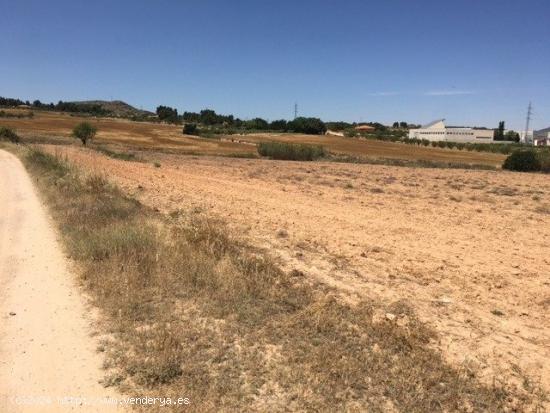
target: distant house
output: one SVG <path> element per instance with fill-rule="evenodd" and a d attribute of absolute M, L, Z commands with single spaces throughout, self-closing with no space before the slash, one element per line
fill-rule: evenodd
<path fill-rule="evenodd" d="M 359 125 L 354 128 L 356 131 L 363 132 L 373 132 L 375 131 L 375 127 L 368 125 Z"/>
<path fill-rule="evenodd" d="M 533 143 L 534 146 L 550 146 L 550 132 L 548 132 L 548 134 L 546 137 L 542 136 L 538 136 L 534 138 Z"/>
<path fill-rule="evenodd" d="M 31 106 L 23 104 L 22 105 L 18 105 L 17 108 L 22 109 L 31 109 Z"/>
<path fill-rule="evenodd" d="M 431 141 L 447 141 L 461 143 L 459 142 L 482 143 L 494 143 L 494 133 L 492 129 L 486 129 L 466 127 L 449 127 L 445 125 L 445 119 L 439 119 L 417 129 L 409 129 L 409 138 L 424 139 Z"/>
<path fill-rule="evenodd" d="M 550 146 L 550 128 L 545 128 L 534 132 L 533 143 L 536 146 Z"/>

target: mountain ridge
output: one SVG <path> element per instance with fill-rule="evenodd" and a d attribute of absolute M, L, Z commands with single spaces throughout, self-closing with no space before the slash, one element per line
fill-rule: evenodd
<path fill-rule="evenodd" d="M 116 116 L 126 117 L 131 116 L 149 116 L 154 115 L 154 113 L 146 110 L 138 109 L 131 105 L 121 100 L 105 101 L 107 100 L 88 100 L 84 101 L 73 101 L 68 103 L 72 103 L 82 105 L 99 105 L 103 110 L 107 111 Z"/>

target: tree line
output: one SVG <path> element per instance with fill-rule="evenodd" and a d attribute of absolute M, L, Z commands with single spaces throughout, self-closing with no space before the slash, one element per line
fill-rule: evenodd
<path fill-rule="evenodd" d="M 327 128 L 326 124 L 318 118 L 310 117 L 299 117 L 291 121 L 280 119 L 271 122 L 259 117 L 249 120 L 243 120 L 232 115 L 225 115 L 219 114 L 211 109 L 205 109 L 198 112 L 185 112 L 179 116 L 177 109 L 162 105 L 157 107 L 156 112 L 159 120 L 179 124 L 185 124 L 184 133 L 200 134 L 201 129 L 199 125 L 211 133 L 218 131 L 225 133 L 237 132 L 239 130 L 246 130 L 292 132 L 311 134 L 322 134 L 326 132 Z"/>
<path fill-rule="evenodd" d="M 60 100 L 57 104 L 51 103 L 43 103 L 39 100 L 35 100 L 31 103 L 29 100 L 23 101 L 19 99 L 0 97 L 0 106 L 14 107 L 23 105 L 38 109 L 60 111 L 74 113 L 84 113 L 99 116 L 106 116 L 112 113 L 104 109 L 101 105 L 97 104 L 66 102 Z"/>

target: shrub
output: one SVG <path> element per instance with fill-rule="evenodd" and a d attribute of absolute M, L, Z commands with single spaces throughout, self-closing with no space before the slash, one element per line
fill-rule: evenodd
<path fill-rule="evenodd" d="M 261 142 L 258 146 L 258 153 L 262 156 L 266 156 L 273 159 L 286 160 L 293 160 L 297 161 L 301 160 L 306 161 L 311 161 L 319 158 L 325 156 L 325 151 L 323 147 L 317 145 L 295 144 L 280 142 Z"/>
<path fill-rule="evenodd" d="M 344 136 L 347 137 L 356 137 L 360 134 L 354 129 L 346 129 L 344 132 Z"/>
<path fill-rule="evenodd" d="M 87 141 L 92 139 L 96 135 L 97 130 L 94 126 L 87 122 L 81 122 L 74 128 L 72 133 L 74 137 L 81 140 L 84 146 L 86 146 Z"/>
<path fill-rule="evenodd" d="M 185 123 L 183 127 L 183 134 L 192 135 L 199 135 L 199 131 L 197 125 L 194 123 Z"/>
<path fill-rule="evenodd" d="M 550 151 L 548 150 L 538 151 L 538 158 L 540 162 L 541 166 L 541 171 L 546 173 L 550 173 Z"/>
<path fill-rule="evenodd" d="M 4 127 L 0 127 L 0 141 L 5 140 L 14 143 L 20 143 L 20 138 L 12 129 Z"/>
<path fill-rule="evenodd" d="M 516 150 L 506 158 L 503 164 L 503 169 L 514 171 L 529 172 L 533 172 L 540 171 L 542 167 L 541 163 L 537 154 L 534 150 Z"/>

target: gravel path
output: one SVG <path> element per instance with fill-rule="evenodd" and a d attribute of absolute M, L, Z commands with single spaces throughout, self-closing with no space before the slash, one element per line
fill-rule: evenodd
<path fill-rule="evenodd" d="M 0 412 L 63 412 L 67 411 L 100 412 L 119 410 L 102 404 L 95 405 L 96 398 L 115 397 L 111 390 L 103 388 L 98 382 L 102 378 L 101 357 L 95 351 L 96 344 L 90 334 L 89 311 L 68 269 L 66 260 L 59 246 L 55 232 L 36 194 L 32 184 L 23 166 L 15 156 L 0 150 L 0 372 Z M 58 399 L 67 397 L 86 398 L 86 402 L 72 400 L 69 404 L 61 404 Z"/>

